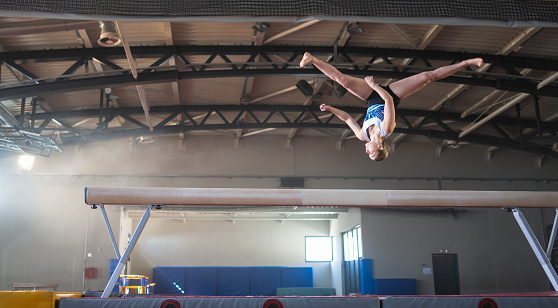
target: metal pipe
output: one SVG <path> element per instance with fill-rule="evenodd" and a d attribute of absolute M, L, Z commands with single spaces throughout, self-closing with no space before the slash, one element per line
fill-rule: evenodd
<path fill-rule="evenodd" d="M 114 235 L 109 221 L 103 204 L 99 205 L 99 206 L 101 209 L 102 213 L 107 229 L 108 232 L 111 239 L 112 244 L 115 251 L 115 252 L 117 259 L 120 259 L 121 258 L 118 247 L 116 243 Z"/>
<path fill-rule="evenodd" d="M 26 99 L 24 96 L 21 101 L 20 110 L 19 123 L 22 128 L 25 120 L 25 111 Z"/>
<path fill-rule="evenodd" d="M 556 235 L 558 228 L 558 208 L 557 208 L 552 230 L 551 233 L 548 246 L 546 255 L 549 259 L 551 256 L 551 254 L 554 247 L 554 243 L 555 241 Z"/>
<path fill-rule="evenodd" d="M 103 107 L 104 89 L 101 89 L 100 92 L 100 97 L 99 112 L 99 116 L 98 127 L 97 125 L 98 130 L 102 130 L 103 129 L 102 125 L 103 121 L 104 111 Z"/>
<path fill-rule="evenodd" d="M 35 126 L 35 119 L 37 103 L 37 99 L 35 96 L 32 100 L 31 104 L 32 104 L 31 122 L 30 127 L 31 125 L 31 131 L 33 131 Z"/>
<path fill-rule="evenodd" d="M 1 103 L 0 104 L 0 120 L 1 120 L 6 124 L 11 127 L 15 128 L 19 127 L 19 123 L 17 120 L 9 110 Z"/>
<path fill-rule="evenodd" d="M 539 138 L 542 138 L 543 132 L 542 128 L 540 112 L 539 105 L 539 100 L 538 95 L 534 94 L 533 93 L 533 98 L 534 102 L 536 119 L 537 123 L 538 134 Z"/>
<path fill-rule="evenodd" d="M 521 123 L 521 108 L 519 103 L 515 105 L 516 113 L 517 125 L 518 133 L 518 137 L 520 145 L 520 147 L 523 147 L 524 144 L 523 131 Z"/>
<path fill-rule="evenodd" d="M 85 268 L 87 268 L 87 250 L 88 238 L 89 218 L 89 212 L 91 211 L 87 211 L 86 222 L 85 230 L 84 249 L 84 254 L 82 276 L 82 291 L 85 291 Z"/>
<path fill-rule="evenodd" d="M 108 129 L 109 127 L 110 109 L 109 111 L 110 105 L 110 94 L 111 90 L 107 90 L 111 88 L 105 88 L 104 93 L 105 91 L 105 110 L 104 112 L 105 116 L 104 127 L 102 128 Z"/>
<path fill-rule="evenodd" d="M 133 235 L 124 252 L 119 260 L 118 264 L 111 276 L 107 285 L 102 294 L 101 298 L 108 298 L 116 282 L 116 280 L 119 276 L 123 268 L 126 261 L 130 255 L 146 224 L 152 211 L 153 205 L 149 205 L 138 225 Z"/>
<path fill-rule="evenodd" d="M 513 208 L 512 212 L 525 236 L 542 267 L 554 288 L 554 290 L 558 291 L 558 277 L 547 256 L 543 250 L 541 246 L 529 225 L 522 212 L 517 208 Z"/>

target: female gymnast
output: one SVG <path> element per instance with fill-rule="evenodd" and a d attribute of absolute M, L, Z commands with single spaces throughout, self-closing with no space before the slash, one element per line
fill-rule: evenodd
<path fill-rule="evenodd" d="M 318 59 L 306 51 L 300 63 L 301 68 L 310 63 L 330 78 L 367 103 L 368 107 L 366 116 L 362 127 L 346 112 L 326 104 L 320 106 L 320 111 L 329 111 L 345 122 L 352 130 L 358 139 L 365 142 L 365 151 L 373 161 L 382 161 L 389 155 L 389 147 L 384 143 L 384 139 L 390 136 L 396 127 L 395 116 L 395 109 L 401 100 L 421 89 L 430 82 L 445 78 L 470 65 L 482 66 L 483 62 L 481 58 L 468 59 L 456 64 L 445 66 L 432 71 L 426 71 L 397 81 L 386 87 L 376 84 L 372 76 L 361 79 L 343 74 L 329 64 Z"/>

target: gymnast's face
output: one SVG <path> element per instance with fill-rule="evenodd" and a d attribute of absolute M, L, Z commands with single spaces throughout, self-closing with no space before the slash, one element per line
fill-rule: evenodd
<path fill-rule="evenodd" d="M 371 159 L 375 161 L 377 158 L 381 150 L 383 150 L 383 147 L 381 143 L 379 143 L 379 144 L 373 141 L 372 141 L 365 143 L 365 150 L 369 157 Z"/>

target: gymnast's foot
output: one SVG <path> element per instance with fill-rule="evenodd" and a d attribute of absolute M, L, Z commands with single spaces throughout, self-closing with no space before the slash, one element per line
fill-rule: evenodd
<path fill-rule="evenodd" d="M 311 63 L 313 62 L 314 58 L 310 53 L 306 52 L 305 53 L 300 63 L 300 67 L 303 68 L 306 64 Z"/>
<path fill-rule="evenodd" d="M 483 59 L 481 58 L 472 58 L 474 59 L 470 59 L 463 61 L 468 65 L 475 65 L 481 67 L 483 63 Z"/>

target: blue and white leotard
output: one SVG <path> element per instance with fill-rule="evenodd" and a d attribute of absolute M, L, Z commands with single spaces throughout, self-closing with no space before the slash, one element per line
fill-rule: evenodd
<path fill-rule="evenodd" d="M 362 128 L 366 141 L 370 143 L 370 138 L 368 130 L 370 126 L 375 125 L 379 128 L 382 137 L 387 138 L 392 134 L 387 134 L 383 129 L 381 125 L 384 119 L 384 111 L 385 103 L 379 94 L 375 90 L 366 101 L 368 107 L 365 119 Z M 380 86 L 389 93 L 392 97 L 394 104 L 396 108 L 400 101 L 399 97 L 388 87 Z"/>
<path fill-rule="evenodd" d="M 373 125 L 375 125 L 379 128 L 382 137 L 386 138 L 391 135 L 385 132 L 382 127 L 381 124 L 384 118 L 384 104 L 376 104 L 368 108 L 367 112 L 362 128 L 366 141 L 370 143 L 370 138 L 368 128 Z"/>

